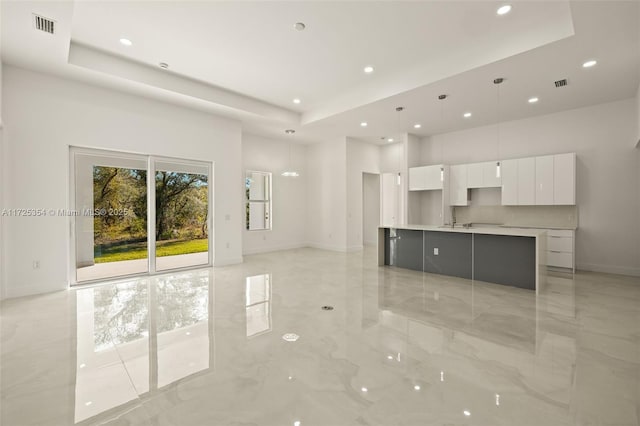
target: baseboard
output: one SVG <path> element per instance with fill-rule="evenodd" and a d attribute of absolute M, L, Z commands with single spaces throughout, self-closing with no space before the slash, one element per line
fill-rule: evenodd
<path fill-rule="evenodd" d="M 308 247 L 307 243 L 296 243 L 294 244 L 285 244 L 273 246 L 256 248 L 252 249 L 247 249 L 243 250 L 243 255 L 251 255 L 265 253 L 273 252 L 277 251 L 290 250 Z"/>
<path fill-rule="evenodd" d="M 640 276 L 640 268 L 627 267 L 623 266 L 608 265 L 588 263 L 581 263 L 576 265 L 576 269 L 581 270 L 587 271 L 607 273 L 620 275 L 633 276 Z"/>
<path fill-rule="evenodd" d="M 64 283 L 58 288 L 48 288 L 43 291 L 42 286 L 36 285 L 27 285 L 9 288 L 5 288 L 3 300 L 17 298 L 27 296 L 39 295 L 51 293 L 61 291 L 68 290 L 69 288 L 68 284 Z"/>
<path fill-rule="evenodd" d="M 215 258 L 214 261 L 214 267 L 217 267 L 231 265 L 243 263 L 243 257 L 239 257 L 235 258 Z"/>
<path fill-rule="evenodd" d="M 308 247 L 325 250 L 341 252 L 347 252 L 347 248 L 344 246 L 340 246 L 328 244 L 312 242 L 311 243 L 307 243 L 307 247 Z"/>
<path fill-rule="evenodd" d="M 355 246 L 351 246 L 347 247 L 346 251 L 349 252 L 361 251 L 364 249 L 363 245 L 353 245 Z"/>

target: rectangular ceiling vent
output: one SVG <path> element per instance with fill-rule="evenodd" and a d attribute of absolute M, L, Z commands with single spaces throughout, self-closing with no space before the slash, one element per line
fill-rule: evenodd
<path fill-rule="evenodd" d="M 42 31 L 51 34 L 55 34 L 55 21 L 35 14 L 33 14 L 34 22 L 34 26 L 36 30 Z"/>
<path fill-rule="evenodd" d="M 558 88 L 563 87 L 568 85 L 568 83 L 567 79 L 560 79 L 562 80 L 555 81 L 555 87 Z"/>

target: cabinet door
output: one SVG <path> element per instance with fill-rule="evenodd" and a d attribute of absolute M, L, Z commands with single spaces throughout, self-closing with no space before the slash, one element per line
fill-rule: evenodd
<path fill-rule="evenodd" d="M 518 160 L 505 160 L 501 162 L 502 195 L 502 205 L 518 205 Z"/>
<path fill-rule="evenodd" d="M 443 166 L 439 165 L 428 166 L 424 167 L 425 171 L 425 185 L 426 189 L 442 189 L 443 185 L 443 177 L 441 172 Z"/>
<path fill-rule="evenodd" d="M 422 190 L 426 189 L 426 167 L 413 167 L 409 169 L 409 190 L 411 191 L 418 190 Z"/>
<path fill-rule="evenodd" d="M 483 180 L 483 163 L 475 163 L 467 165 L 467 188 L 479 188 L 484 187 Z"/>
<path fill-rule="evenodd" d="M 501 172 L 499 176 L 497 173 L 497 162 L 492 161 L 488 162 L 482 163 L 483 175 L 483 187 L 500 187 L 502 184 Z"/>
<path fill-rule="evenodd" d="M 553 190 L 554 196 L 554 204 L 567 205 L 575 205 L 576 203 L 575 197 L 576 189 L 576 158 L 575 153 L 570 153 L 566 154 L 554 155 L 554 186 Z"/>
<path fill-rule="evenodd" d="M 455 206 L 464 206 L 468 205 L 467 188 L 467 165 L 455 165 L 450 167 L 449 175 L 450 177 L 450 205 Z"/>
<path fill-rule="evenodd" d="M 518 186 L 517 190 L 518 198 L 518 205 L 535 205 L 535 157 L 518 159 Z"/>
<path fill-rule="evenodd" d="M 535 195 L 535 205 L 554 205 L 554 156 L 550 156 L 535 157 L 535 186 L 536 190 Z"/>

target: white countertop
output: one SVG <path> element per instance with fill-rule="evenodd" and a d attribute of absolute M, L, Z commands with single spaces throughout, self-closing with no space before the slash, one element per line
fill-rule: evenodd
<path fill-rule="evenodd" d="M 493 227 L 486 227 L 458 228 L 444 227 L 429 225 L 399 225 L 397 226 L 383 226 L 379 228 L 384 228 L 426 231 L 443 232 L 449 232 L 475 234 L 497 235 L 516 236 L 537 237 L 546 235 L 546 230 L 542 229 L 515 228 Z"/>
<path fill-rule="evenodd" d="M 505 228 L 510 228 L 531 229 L 540 229 L 561 230 L 570 230 L 574 231 L 578 228 L 577 227 L 573 227 L 551 226 L 534 226 L 516 225 L 502 224 L 504 225 L 499 225 L 500 227 Z"/>

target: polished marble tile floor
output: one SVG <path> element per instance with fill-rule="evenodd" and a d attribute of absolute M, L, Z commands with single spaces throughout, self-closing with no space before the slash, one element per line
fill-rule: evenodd
<path fill-rule="evenodd" d="M 638 425 L 640 414 L 640 279 L 595 273 L 549 276 L 549 285 L 538 297 L 531 291 L 399 269 L 377 267 L 375 250 L 369 249 L 350 254 L 304 249 L 249 256 L 243 265 L 176 273 L 5 301 L 1 306 L 1 422 L 2 426 L 97 424 L 120 425 L 505 425 Z M 334 310 L 321 310 L 322 305 L 332 305 Z"/>

